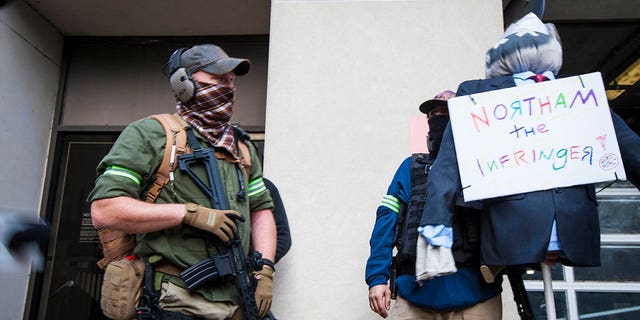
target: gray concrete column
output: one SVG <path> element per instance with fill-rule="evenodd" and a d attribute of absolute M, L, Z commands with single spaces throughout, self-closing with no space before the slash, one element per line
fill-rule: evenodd
<path fill-rule="evenodd" d="M 462 80 L 484 77 L 484 53 L 502 34 L 502 1 L 366 1 L 272 0 L 267 100 L 265 174 L 279 186 L 288 213 L 293 240 L 292 249 L 278 266 L 275 288 L 274 311 L 285 319 L 378 319 L 369 309 L 367 287 L 364 281 L 364 268 L 369 252 L 369 240 L 377 208 L 397 167 L 409 153 L 409 118 L 418 114 L 418 104 L 445 89 L 455 90 Z"/>

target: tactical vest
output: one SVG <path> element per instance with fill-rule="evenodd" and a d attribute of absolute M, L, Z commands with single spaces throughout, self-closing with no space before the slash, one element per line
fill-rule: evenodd
<path fill-rule="evenodd" d="M 429 154 L 417 153 L 412 155 L 410 168 L 411 176 L 411 189 L 408 207 L 401 209 L 396 228 L 396 237 L 395 244 L 397 251 L 397 262 L 400 274 L 415 274 L 415 263 L 417 239 L 418 235 L 417 231 L 422 215 L 426 197 L 426 187 L 428 175 L 435 158 Z M 456 262 L 456 266 L 461 267 L 479 266 L 480 248 L 480 210 L 456 206 L 456 211 L 452 220 L 452 227 L 454 231 L 453 254 Z"/>

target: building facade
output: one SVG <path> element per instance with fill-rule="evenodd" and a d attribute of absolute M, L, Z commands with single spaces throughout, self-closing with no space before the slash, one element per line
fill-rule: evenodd
<path fill-rule="evenodd" d="M 220 44 L 230 55 L 251 58 L 253 66 L 249 76 L 238 78 L 238 97 L 233 120 L 264 142 L 264 174 L 278 185 L 287 209 L 293 240 L 292 249 L 278 265 L 273 310 L 281 319 L 377 319 L 369 308 L 364 268 L 377 206 L 398 164 L 409 154 L 409 118 L 418 114 L 417 105 L 445 89 L 454 90 L 462 80 L 484 77 L 484 53 L 502 35 L 507 1 L 329 1 L 307 0 L 237 1 L 215 0 L 202 9 L 209 15 L 197 15 L 188 5 L 202 5 L 200 1 L 169 2 L 142 8 L 115 3 L 105 7 L 91 1 L 73 1 L 69 3 L 86 16 L 65 14 L 64 3 L 15 0 L 0 6 L 0 109 L 7 116 L 0 118 L 0 164 L 0 208 L 43 217 L 55 231 L 46 256 L 44 272 L 0 270 L 2 319 L 97 319 L 101 275 L 95 264 L 99 248 L 85 200 L 94 180 L 95 166 L 127 123 L 146 115 L 174 111 L 174 100 L 162 69 L 172 50 L 204 42 Z M 619 265 L 614 276 L 602 270 L 554 269 L 558 316 L 576 320 L 579 314 L 620 311 L 632 318 L 640 301 L 640 278 Z M 609 269 L 621 261 L 632 271 L 637 262 L 639 194 L 623 183 L 601 195 L 604 203 L 603 255 Z M 542 305 L 540 276 L 533 273 L 526 281 L 536 308 Z M 518 317 L 507 285 L 503 295 L 505 320 Z M 638 117 L 638 111 L 624 109 L 630 120 Z M 146 14 L 129 14 L 147 8 Z M 619 297 L 627 299 L 621 307 Z"/>

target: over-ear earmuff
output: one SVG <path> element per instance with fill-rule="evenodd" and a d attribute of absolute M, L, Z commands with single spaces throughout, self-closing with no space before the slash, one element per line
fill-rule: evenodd
<path fill-rule="evenodd" d="M 195 90 L 195 87 L 189 71 L 181 65 L 180 58 L 182 54 L 186 49 L 184 47 L 173 52 L 169 59 L 168 66 L 167 64 L 170 85 L 176 98 L 184 104 L 193 98 Z"/>

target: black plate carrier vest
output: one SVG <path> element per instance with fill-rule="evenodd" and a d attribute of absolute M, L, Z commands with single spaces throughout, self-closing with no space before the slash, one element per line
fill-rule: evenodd
<path fill-rule="evenodd" d="M 417 239 L 418 235 L 417 231 L 423 211 L 426 197 L 426 187 L 428 175 L 435 158 L 428 154 L 418 153 L 412 155 L 412 159 L 410 167 L 411 173 L 411 190 L 409 204 L 405 207 L 401 207 L 396 227 L 395 244 L 397 251 L 397 261 L 399 274 L 415 274 L 415 263 Z M 481 211 L 465 207 L 456 206 L 452 222 L 454 236 L 453 253 L 457 267 L 472 267 L 479 266 L 480 248 L 480 236 L 479 232 Z"/>

